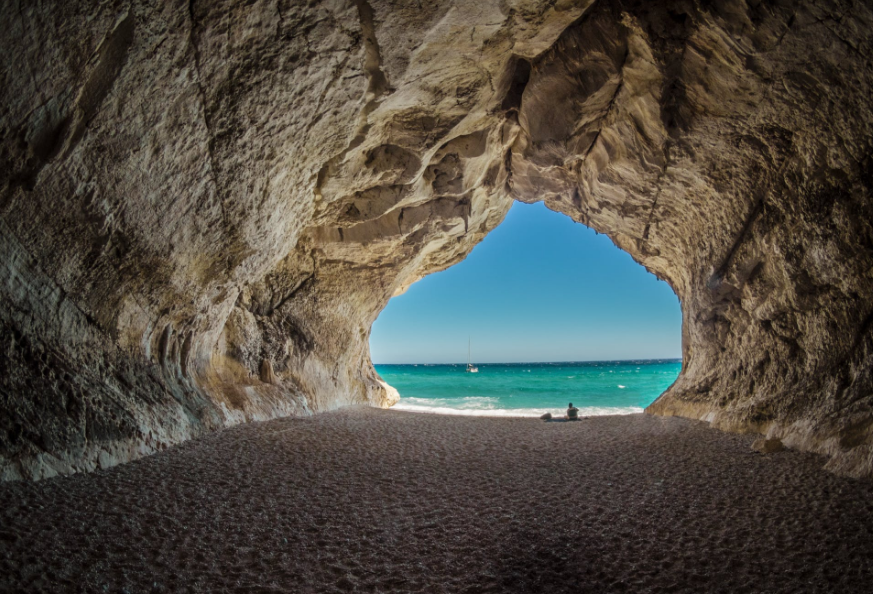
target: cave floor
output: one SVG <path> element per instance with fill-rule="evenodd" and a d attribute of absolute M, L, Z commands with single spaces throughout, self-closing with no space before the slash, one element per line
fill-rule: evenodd
<path fill-rule="evenodd" d="M 302 419 L 285 419 L 230 428 L 135 462 L 91 474 L 0 486 L 0 591 L 211 592 L 868 592 L 873 579 L 873 482 L 837 477 L 822 470 L 823 457 L 789 451 L 764 456 L 750 451 L 751 436 L 724 434 L 696 421 L 640 415 L 595 418 L 578 423 L 546 423 L 533 419 L 451 417 L 369 409 L 349 409 Z"/>

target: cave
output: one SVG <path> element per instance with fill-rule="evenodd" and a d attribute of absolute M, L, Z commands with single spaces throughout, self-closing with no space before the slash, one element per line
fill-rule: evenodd
<path fill-rule="evenodd" d="M 77 0 L 4 9 L 0 176 L 0 337 L 0 478 L 32 480 L 114 466 L 241 422 L 315 415 L 350 405 L 390 406 L 396 396 L 376 375 L 367 350 L 370 326 L 390 298 L 424 276 L 457 263 L 502 220 L 513 201 L 540 202 L 607 236 L 677 292 L 683 312 L 683 368 L 679 379 L 646 412 L 702 420 L 723 431 L 759 434 L 797 450 L 827 455 L 827 470 L 854 477 L 873 477 L 873 211 L 871 10 L 849 1 L 814 3 L 740 0 L 429 2 L 412 7 L 381 0 L 338 2 L 91 3 Z"/>

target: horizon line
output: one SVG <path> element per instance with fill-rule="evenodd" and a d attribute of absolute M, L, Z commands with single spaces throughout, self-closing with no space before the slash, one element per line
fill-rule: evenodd
<path fill-rule="evenodd" d="M 508 365 L 513 364 L 518 365 L 541 364 L 589 363 L 613 363 L 636 362 L 663 361 L 682 361 L 682 357 L 657 357 L 655 358 L 610 359 L 596 360 L 576 360 L 554 361 L 516 361 L 494 362 L 478 362 L 477 365 Z M 467 365 L 467 362 L 435 363 L 428 362 L 408 363 L 374 363 L 371 364 L 376 365 Z"/>

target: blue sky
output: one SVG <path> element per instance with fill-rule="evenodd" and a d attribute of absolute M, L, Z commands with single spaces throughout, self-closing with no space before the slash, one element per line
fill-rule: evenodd
<path fill-rule="evenodd" d="M 416 282 L 405 294 L 392 299 L 372 327 L 370 342 L 373 363 L 453 363 L 466 361 L 468 336 L 472 337 L 473 363 L 607 360 L 681 357 L 681 315 L 678 300 L 672 290 L 615 246 L 609 238 L 548 209 L 541 203 L 530 205 L 515 202 L 504 222 L 484 239 L 463 262 Z"/>

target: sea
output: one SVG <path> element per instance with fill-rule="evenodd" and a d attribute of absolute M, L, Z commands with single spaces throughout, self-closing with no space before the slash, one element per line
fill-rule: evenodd
<path fill-rule="evenodd" d="M 570 402 L 580 409 L 580 416 L 592 416 L 640 413 L 675 381 L 681 369 L 681 359 L 660 359 L 653 360 L 579 362 L 478 364 L 479 373 L 466 373 L 466 364 L 388 364 L 374 366 L 382 379 L 399 391 L 400 401 L 392 409 L 430 413 L 489 416 L 540 416 L 547 412 L 563 417 Z"/>

